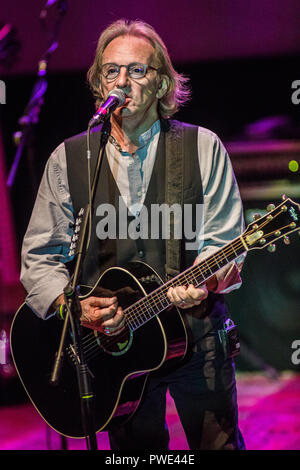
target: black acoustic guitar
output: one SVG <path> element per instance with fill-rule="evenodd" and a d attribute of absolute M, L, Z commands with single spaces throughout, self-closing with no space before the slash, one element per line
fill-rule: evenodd
<path fill-rule="evenodd" d="M 299 229 L 300 210 L 298 205 L 286 197 L 278 206 L 268 207 L 268 213 L 251 223 L 243 234 L 232 241 L 214 254 L 165 283 L 151 267 L 141 262 L 132 263 L 130 270 L 119 267 L 110 268 L 103 273 L 95 286 L 90 288 L 85 287 L 82 298 L 92 295 L 116 294 L 125 314 L 125 327 L 119 334 L 111 336 L 83 327 L 82 345 L 92 381 L 93 390 L 96 396 L 95 413 L 96 432 L 103 431 L 123 423 L 131 417 L 139 405 L 147 378 L 151 372 L 170 367 L 181 361 L 186 353 L 188 340 L 183 318 L 179 310 L 171 305 L 166 293 L 170 286 L 193 284 L 198 287 L 220 269 L 247 251 L 267 247 L 274 252 L 274 242 L 282 237 L 286 242 L 289 234 Z M 57 352 L 63 323 L 54 316 L 45 321 L 37 317 L 24 303 L 15 315 L 11 329 L 11 351 L 16 370 L 30 399 L 44 420 L 59 433 L 74 438 L 84 437 L 81 421 L 80 402 L 75 365 L 78 358 L 74 350 L 71 331 L 65 344 L 64 358 L 59 385 L 51 386 L 50 380 L 56 352 Z"/>

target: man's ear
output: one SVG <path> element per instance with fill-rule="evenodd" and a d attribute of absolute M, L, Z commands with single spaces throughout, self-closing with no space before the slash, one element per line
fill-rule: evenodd
<path fill-rule="evenodd" d="M 167 75 L 163 75 L 159 77 L 161 78 L 160 79 L 156 95 L 157 98 L 160 99 L 164 96 L 167 91 L 169 87 L 169 78 Z"/>

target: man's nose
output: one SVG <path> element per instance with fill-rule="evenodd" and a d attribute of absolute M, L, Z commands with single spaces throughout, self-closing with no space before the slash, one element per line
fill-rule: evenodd
<path fill-rule="evenodd" d="M 116 86 L 118 86 L 120 88 L 124 88 L 129 85 L 129 76 L 126 67 L 121 67 L 120 70 L 120 72 L 116 80 Z"/>

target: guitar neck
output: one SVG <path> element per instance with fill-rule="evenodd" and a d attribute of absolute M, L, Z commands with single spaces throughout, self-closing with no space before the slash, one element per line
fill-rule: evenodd
<path fill-rule="evenodd" d="M 167 308 L 172 305 L 166 294 L 170 287 L 193 284 L 196 288 L 205 283 L 206 280 L 215 274 L 218 270 L 234 260 L 248 249 L 241 235 L 240 236 L 212 255 L 195 265 L 194 265 L 170 280 L 158 288 L 129 307 L 125 311 L 126 321 L 131 330 L 133 331 L 141 326 Z"/>

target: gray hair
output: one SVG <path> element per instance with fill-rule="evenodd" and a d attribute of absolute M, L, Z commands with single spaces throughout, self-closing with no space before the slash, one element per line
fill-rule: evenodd
<path fill-rule="evenodd" d="M 164 43 L 152 26 L 140 20 L 129 20 L 121 19 L 114 22 L 105 29 L 100 36 L 98 42 L 94 61 L 87 74 L 87 79 L 96 101 L 97 108 L 103 102 L 103 98 L 100 87 L 101 77 L 102 56 L 105 49 L 112 40 L 120 36 L 130 35 L 144 38 L 150 42 L 156 53 L 157 58 L 160 63 L 160 73 L 169 77 L 169 82 L 167 90 L 163 97 L 159 100 L 158 111 L 161 117 L 166 118 L 170 117 L 177 112 L 179 108 L 187 102 L 190 97 L 190 90 L 187 82 L 190 80 L 182 74 L 176 72 L 172 64 L 166 47 Z"/>

